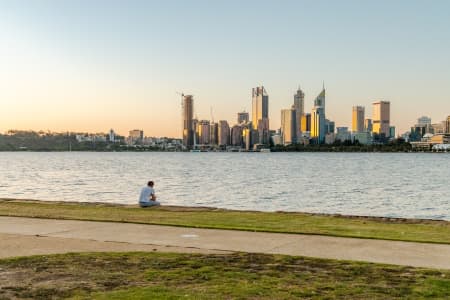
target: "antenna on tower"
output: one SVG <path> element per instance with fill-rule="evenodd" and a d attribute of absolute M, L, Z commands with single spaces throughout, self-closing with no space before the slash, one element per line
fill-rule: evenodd
<path fill-rule="evenodd" d="M 212 105 L 210 108 L 211 120 L 212 125 L 214 122 L 213 109 Z"/>

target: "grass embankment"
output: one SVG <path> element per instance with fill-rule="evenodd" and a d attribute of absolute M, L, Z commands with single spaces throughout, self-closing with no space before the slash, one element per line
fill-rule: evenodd
<path fill-rule="evenodd" d="M 10 200 L 0 200 L 0 215 L 46 218 L 103 221 L 124 222 L 192 227 L 287 233 L 328 235 L 332 236 L 425 242 L 450 244 L 450 222 L 442 221 L 363 217 L 356 217 L 299 213 L 278 213 L 238 211 L 204 208 L 164 207 L 142 209 L 136 206 L 111 205 L 105 204 L 30 201 Z"/>
<path fill-rule="evenodd" d="M 0 299 L 22 298 L 31 299 L 58 299 L 62 298 L 85 299 L 287 299 L 309 298 L 318 299 L 420 299 L 424 298 L 447 299 L 450 295 L 450 271 L 443 271 L 375 264 L 275 255 L 253 254 L 205 255 L 193 254 L 153 253 L 86 253 L 28 257 L 0 260 Z"/>

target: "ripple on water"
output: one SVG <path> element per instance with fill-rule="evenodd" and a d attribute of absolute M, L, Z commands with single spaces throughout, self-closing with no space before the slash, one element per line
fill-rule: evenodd
<path fill-rule="evenodd" d="M 149 180 L 154 180 L 158 198 L 169 205 L 208 206 L 236 209 L 277 211 L 281 210 L 400 217 L 412 217 L 445 219 L 450 220 L 449 199 L 450 188 L 447 181 L 450 176 L 450 155 L 357 153 L 272 153 L 268 155 L 237 153 L 148 153 L 3 153 L 0 157 L 0 197 L 12 197 L 50 200 L 85 201 L 134 204 L 141 188 Z"/>

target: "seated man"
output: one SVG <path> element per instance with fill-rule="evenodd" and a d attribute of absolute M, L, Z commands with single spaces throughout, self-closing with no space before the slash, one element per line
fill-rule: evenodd
<path fill-rule="evenodd" d="M 160 205 L 160 202 L 156 201 L 156 197 L 154 189 L 153 190 L 154 183 L 153 181 L 149 181 L 146 187 L 143 187 L 140 194 L 139 200 L 139 204 L 141 207 L 145 207 L 156 206 Z"/>

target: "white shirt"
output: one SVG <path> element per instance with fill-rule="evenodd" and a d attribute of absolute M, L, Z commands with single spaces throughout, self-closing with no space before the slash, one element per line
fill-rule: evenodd
<path fill-rule="evenodd" d="M 147 187 L 143 187 L 140 194 L 139 201 L 141 203 L 146 203 L 150 201 L 150 199 L 151 195 L 155 195 L 153 194 L 155 193 L 153 188 L 146 186 Z"/>

